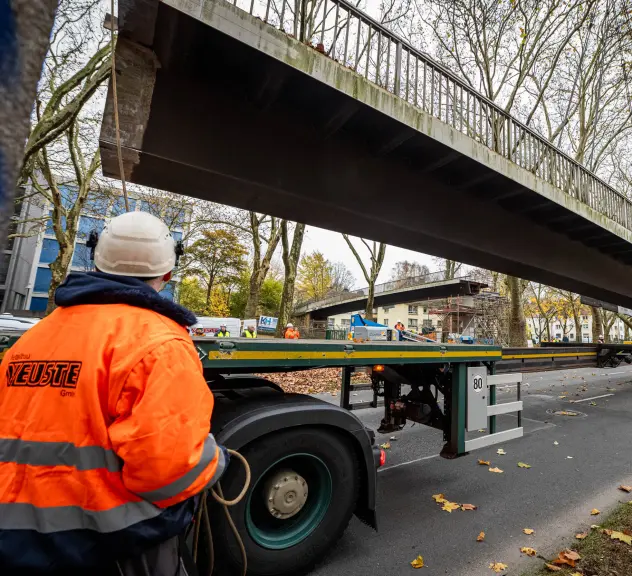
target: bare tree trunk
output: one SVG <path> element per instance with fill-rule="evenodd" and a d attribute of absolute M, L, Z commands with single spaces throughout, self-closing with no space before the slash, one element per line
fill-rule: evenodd
<path fill-rule="evenodd" d="M 592 343 L 597 343 L 598 342 L 603 330 L 603 320 L 600 308 L 592 307 L 591 305 L 592 317 Z"/>
<path fill-rule="evenodd" d="M 521 280 L 513 276 L 507 276 L 506 280 L 508 291 L 510 298 L 509 338 L 509 345 L 516 347 L 526 346 L 526 326 L 522 298 L 522 284 Z"/>
<path fill-rule="evenodd" d="M 379 275 L 384 260 L 386 247 L 385 243 L 378 243 L 374 241 L 371 247 L 364 239 L 360 239 L 369 251 L 370 257 L 370 268 L 367 268 L 358 252 L 347 234 L 342 234 L 359 265 L 368 284 L 367 298 L 367 302 L 365 310 L 365 319 L 375 321 L 373 310 L 374 304 L 375 284 Z"/>
<path fill-rule="evenodd" d="M 293 239 L 290 247 L 288 227 L 288 222 L 284 219 L 281 223 L 281 239 L 283 250 L 283 259 L 285 276 L 278 320 L 276 335 L 278 337 L 282 337 L 286 325 L 290 318 L 293 311 L 293 304 L 296 276 L 297 269 L 304 236 L 305 225 L 300 223 L 296 223 Z"/>
<path fill-rule="evenodd" d="M 260 218 L 255 212 L 250 212 L 250 223 L 253 241 L 253 267 L 249 284 L 249 292 L 245 310 L 245 314 L 246 318 L 254 318 L 260 313 L 259 304 L 262 286 L 269 271 L 272 258 L 280 240 L 281 236 L 281 229 L 276 218 L 272 217 L 271 222 L 270 235 L 267 241 L 267 247 L 262 259 L 261 252 L 261 241 L 260 230 L 261 224 L 265 216 Z"/>
<path fill-rule="evenodd" d="M 581 326 L 580 317 L 578 313 L 577 313 L 575 309 L 573 309 L 573 313 L 576 333 L 575 334 L 575 342 L 580 343 L 581 343 L 582 339 L 581 334 Z"/>
<path fill-rule="evenodd" d="M 56 290 L 66 277 L 71 261 L 74 250 L 72 245 L 67 242 L 60 243 L 59 251 L 57 257 L 49 266 L 51 270 L 51 281 L 48 294 L 48 301 L 46 310 L 46 314 L 52 313 L 56 306 L 54 300 L 55 292 Z"/>
<path fill-rule="evenodd" d="M 371 283 L 368 288 L 367 302 L 365 310 L 365 317 L 367 320 L 374 321 L 375 319 L 373 309 L 374 311 L 374 306 L 375 284 Z"/>

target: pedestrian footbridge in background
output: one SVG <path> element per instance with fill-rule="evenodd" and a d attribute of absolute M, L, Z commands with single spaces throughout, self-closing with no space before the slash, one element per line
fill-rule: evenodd
<path fill-rule="evenodd" d="M 411 249 L 545 283 L 632 308 L 632 207 L 626 198 L 442 67 L 344 0 L 236 0 L 235 4 L 220 0 L 119 0 L 119 39 L 116 50 L 118 95 L 124 168 L 128 181 L 270 214 Z M 110 88 L 100 137 L 105 175 L 119 178 Z"/>
<path fill-rule="evenodd" d="M 448 297 L 467 296 L 479 294 L 481 289 L 487 286 L 482 283 L 474 280 L 469 276 L 464 276 L 452 279 L 445 279 L 445 271 L 439 271 L 415 277 L 401 279 L 379 284 L 374 287 L 374 307 L 387 306 L 392 306 L 397 304 L 448 298 Z M 360 310 L 364 311 L 366 307 L 369 289 L 364 288 L 356 290 L 347 291 L 324 298 L 300 302 L 294 308 L 293 316 L 299 318 L 306 318 L 306 322 L 324 320 L 331 316 Z"/>

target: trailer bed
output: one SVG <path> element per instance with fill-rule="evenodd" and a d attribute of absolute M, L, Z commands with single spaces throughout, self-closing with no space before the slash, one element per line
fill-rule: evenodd
<path fill-rule="evenodd" d="M 442 344 L 411 342 L 361 342 L 344 341 L 220 338 L 192 338 L 205 370 L 228 372 L 254 371 L 259 372 L 274 372 L 329 367 L 357 367 L 378 364 L 410 364 L 446 362 L 494 362 L 502 359 L 502 351 L 500 347 L 477 345 Z"/>

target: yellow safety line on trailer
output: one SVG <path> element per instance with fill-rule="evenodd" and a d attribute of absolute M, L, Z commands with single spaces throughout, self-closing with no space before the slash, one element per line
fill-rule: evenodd
<path fill-rule="evenodd" d="M 458 358 L 487 359 L 492 358 L 501 359 L 501 351 L 479 351 L 475 352 L 459 351 L 432 352 L 374 351 L 345 351 L 315 352 L 307 351 L 301 352 L 279 351 L 233 351 L 229 350 L 225 351 L 214 350 L 208 352 L 208 360 L 223 360 L 229 357 L 235 360 L 296 360 L 351 359 L 371 359 L 375 361 L 386 359 L 419 358 Z"/>
<path fill-rule="evenodd" d="M 573 352 L 569 353 L 558 353 L 526 354 L 502 355 L 502 360 L 516 359 L 529 358 L 541 358 L 564 357 L 594 356 L 596 356 L 596 352 L 588 352 L 578 353 Z"/>

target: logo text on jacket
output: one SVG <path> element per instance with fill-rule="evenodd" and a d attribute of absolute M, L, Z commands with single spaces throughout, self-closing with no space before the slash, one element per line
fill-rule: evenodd
<path fill-rule="evenodd" d="M 50 386 L 51 387 L 76 388 L 82 366 L 82 362 L 78 361 L 23 361 L 21 362 L 10 362 L 7 366 L 7 385 L 15 387 L 19 386 L 38 387 Z"/>

